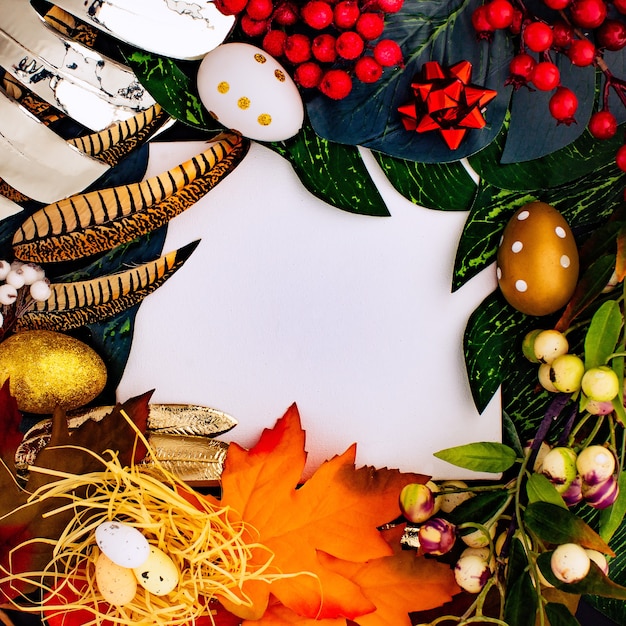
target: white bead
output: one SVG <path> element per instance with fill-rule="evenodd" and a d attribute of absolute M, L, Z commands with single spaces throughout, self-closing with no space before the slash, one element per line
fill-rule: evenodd
<path fill-rule="evenodd" d="M 47 280 L 45 279 L 35 281 L 30 287 L 30 294 L 32 298 L 36 301 L 44 301 L 49 298 L 51 293 L 51 289 Z"/>
<path fill-rule="evenodd" d="M 38 280 L 42 280 L 45 276 L 45 272 L 40 266 L 33 263 L 26 263 L 21 267 L 21 271 L 26 285 L 31 285 Z"/>
<path fill-rule="evenodd" d="M 17 289 L 20 289 L 25 284 L 25 280 L 21 268 L 16 269 L 12 269 L 7 275 L 5 279 L 7 284 L 11 285 Z"/>
<path fill-rule="evenodd" d="M 17 289 L 13 286 L 9 284 L 5 284 L 0 286 L 0 304 L 5 305 L 10 305 L 14 303 L 17 298 Z"/>

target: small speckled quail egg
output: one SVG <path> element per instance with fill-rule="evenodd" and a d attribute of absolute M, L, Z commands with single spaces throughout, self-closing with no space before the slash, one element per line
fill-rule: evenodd
<path fill-rule="evenodd" d="M 201 63 L 197 75 L 198 92 L 204 105 L 220 124 L 251 139 L 268 142 L 285 140 L 298 133 L 304 121 L 304 108 L 300 94 L 295 84 L 284 68 L 265 51 L 249 44 L 236 42 L 221 45 L 207 54 Z"/>
<path fill-rule="evenodd" d="M 98 525 L 95 531 L 96 542 L 101 551 L 113 562 L 123 567 L 130 568 L 139 567 L 148 559 L 150 552 L 150 545 L 145 537 L 134 527 L 115 521 L 107 521 Z"/>
<path fill-rule="evenodd" d="M 176 566 L 170 557 L 160 549 L 151 545 L 150 548 L 150 553 L 146 561 L 139 567 L 132 569 L 140 585 L 150 593 L 157 596 L 162 596 L 168 594 L 177 586 L 179 579 L 179 573 Z"/>
<path fill-rule="evenodd" d="M 579 259 L 575 240 L 567 222 L 555 208 L 543 202 L 536 201 L 525 205 L 515 212 L 505 228 L 497 256 L 497 278 L 502 293 L 511 306 L 528 315 L 541 316 L 554 313 L 566 304 L 573 294 L 578 279 Z"/>
<path fill-rule="evenodd" d="M 96 561 L 95 568 L 95 572 L 96 586 L 103 597 L 106 601 L 115 606 L 123 606 L 132 601 L 136 594 L 137 588 L 137 581 L 132 570 L 121 566 L 115 563 L 107 557 L 105 553 L 100 553 Z"/>

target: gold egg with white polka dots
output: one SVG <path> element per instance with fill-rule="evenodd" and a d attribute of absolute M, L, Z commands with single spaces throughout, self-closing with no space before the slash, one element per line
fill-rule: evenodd
<path fill-rule="evenodd" d="M 294 82 L 281 65 L 263 50 L 246 43 L 234 42 L 219 46 L 207 54 L 200 64 L 197 76 L 198 92 L 204 105 L 217 121 L 227 128 L 234 130 L 251 139 L 268 142 L 285 140 L 297 134 L 304 122 L 304 106 L 299 92 Z"/>
<path fill-rule="evenodd" d="M 536 201 L 527 204 L 517 210 L 505 227 L 498 249 L 496 270 L 499 286 L 506 300 L 515 308 L 528 315 L 541 316 L 553 313 L 565 306 L 572 296 L 578 280 L 579 262 L 577 246 L 569 225 L 557 209 L 543 202 Z"/>

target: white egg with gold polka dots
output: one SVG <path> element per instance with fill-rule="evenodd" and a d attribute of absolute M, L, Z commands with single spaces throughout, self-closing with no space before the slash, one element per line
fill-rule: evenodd
<path fill-rule="evenodd" d="M 246 43 L 228 43 L 220 46 L 208 53 L 201 63 L 197 75 L 198 91 L 203 104 L 220 124 L 251 139 L 270 142 L 288 139 L 298 133 L 304 121 L 304 108 L 300 94 L 294 82 L 283 67 L 272 57 L 261 49 Z"/>
<path fill-rule="evenodd" d="M 517 210 L 505 227 L 498 250 L 496 271 L 499 285 L 506 300 L 515 308 L 528 315 L 541 316 L 556 312 L 570 300 L 577 284 L 579 268 L 578 250 L 572 233 L 565 219 L 555 208 L 543 202 L 536 201 L 527 204 Z"/>

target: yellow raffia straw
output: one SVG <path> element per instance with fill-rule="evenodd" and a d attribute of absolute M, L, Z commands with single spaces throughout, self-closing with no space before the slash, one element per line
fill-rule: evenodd
<path fill-rule="evenodd" d="M 211 602 L 220 597 L 226 598 L 236 605 L 252 606 L 252 601 L 243 591 L 244 582 L 254 580 L 270 582 L 277 579 L 302 575 L 279 573 L 272 565 L 273 553 L 260 543 L 248 541 L 256 532 L 244 522 L 232 520 L 239 517 L 227 507 L 217 507 L 201 496 L 197 499 L 201 509 L 188 502 L 180 492 L 194 494 L 189 486 L 163 467 L 150 451 L 148 443 L 125 412 L 120 412 L 135 430 L 137 439 L 144 442 L 154 462 L 149 470 L 140 465 L 122 466 L 116 453 L 108 451 L 102 456 L 78 446 L 62 446 L 87 452 L 102 462 L 103 470 L 79 475 L 32 466 L 29 471 L 42 473 L 56 479 L 34 491 L 25 506 L 35 506 L 53 498 L 59 500 L 59 506 L 45 513 L 44 518 L 69 512 L 74 514 L 57 541 L 40 538 L 28 540 L 13 549 L 8 557 L 11 565 L 13 553 L 29 546 L 46 545 L 53 546 L 51 559 L 44 571 L 14 573 L 9 571 L 0 583 L 28 583 L 47 595 L 45 606 L 48 615 L 76 610 L 86 611 L 91 617 L 82 626 L 96 626 L 104 623 L 122 626 L 175 626 L 192 624 L 201 616 L 212 617 Z M 99 593 L 95 580 L 95 564 L 99 551 L 95 543 L 95 529 L 102 521 L 120 521 L 141 531 L 151 544 L 164 551 L 174 562 L 180 574 L 178 586 L 166 596 L 153 596 L 139 586 L 135 598 L 123 607 L 111 606 Z M 13 601 L 18 610 L 41 611 L 42 605 L 25 605 L 22 599 Z M 266 553 L 262 565 L 252 565 L 253 552 Z M 62 595 L 65 588 L 79 599 L 69 601 Z"/>

